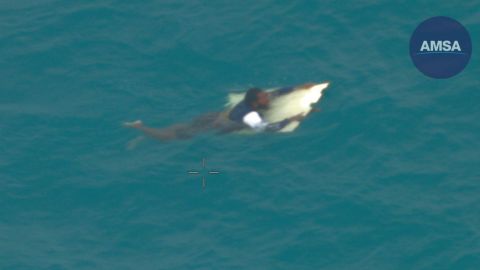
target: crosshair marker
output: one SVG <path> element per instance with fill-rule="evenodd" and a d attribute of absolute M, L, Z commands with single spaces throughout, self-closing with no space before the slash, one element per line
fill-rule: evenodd
<path fill-rule="evenodd" d="M 199 171 L 195 170 L 190 170 L 186 173 L 193 175 L 198 175 L 202 174 L 202 188 L 205 189 L 206 185 L 206 176 Z M 204 158 L 202 158 L 202 171 L 205 171 L 206 165 L 206 159 Z M 220 172 L 216 170 L 211 170 L 206 173 L 210 174 L 220 174 Z"/>

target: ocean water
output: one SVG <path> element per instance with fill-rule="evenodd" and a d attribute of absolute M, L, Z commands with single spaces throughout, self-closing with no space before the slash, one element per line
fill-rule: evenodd
<path fill-rule="evenodd" d="M 89 1 L 21 0 L 0 2 L 0 269 L 437 269 L 480 269 L 480 124 L 479 57 L 480 1 L 228 1 Z M 150 126 L 161 127 L 188 120 L 203 113 L 221 109 L 229 92 L 254 86 L 273 87 L 328 80 L 333 83 L 317 107 L 322 111 L 310 115 L 296 132 L 288 134 L 261 134 L 254 136 L 204 134 L 194 139 L 167 143 L 144 139 L 133 151 L 125 146 L 139 133 L 121 127 L 121 121 L 141 119 Z M 421 20 L 440 15 L 453 17 L 466 26 L 473 41 L 473 55 L 467 68 L 454 78 L 440 80 L 431 79 L 416 70 L 409 57 L 409 37 Z M 187 174 L 188 170 L 200 170 L 200 175 Z M 208 174 L 208 170 L 218 170 L 220 174 Z"/>

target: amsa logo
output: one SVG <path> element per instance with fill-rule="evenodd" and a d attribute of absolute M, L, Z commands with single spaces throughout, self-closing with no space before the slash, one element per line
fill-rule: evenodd
<path fill-rule="evenodd" d="M 409 49 L 412 61 L 416 68 L 428 77 L 440 79 L 450 78 L 461 72 L 467 65 L 471 57 L 472 51 L 472 45 L 469 33 L 465 27 L 457 21 L 451 18 L 443 16 L 437 16 L 425 20 L 419 24 L 412 34 Z"/>
<path fill-rule="evenodd" d="M 424 40 L 421 46 L 418 54 L 425 54 L 438 53 L 442 54 L 447 53 L 460 54 L 464 54 L 462 51 L 460 44 L 457 40 L 452 41 L 448 40 L 429 40 L 431 41 Z"/>

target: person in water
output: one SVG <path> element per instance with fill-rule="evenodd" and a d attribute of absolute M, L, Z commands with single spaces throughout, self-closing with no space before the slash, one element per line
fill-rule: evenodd
<path fill-rule="evenodd" d="M 287 87 L 271 92 L 267 92 L 259 88 L 250 88 L 247 92 L 243 100 L 235 106 L 232 110 L 225 112 L 213 112 L 202 115 L 194 119 L 189 123 L 176 124 L 165 128 L 154 128 L 145 126 L 141 120 L 124 123 L 124 126 L 140 130 L 146 135 L 161 140 L 188 139 L 198 134 L 210 131 L 215 131 L 220 134 L 228 133 L 241 130 L 247 128 L 259 132 L 263 131 L 268 132 L 272 132 L 280 130 L 293 121 L 301 121 L 304 117 L 302 113 L 275 123 L 269 123 L 262 117 L 262 112 L 268 109 L 270 104 L 270 100 L 277 96 L 286 94 L 298 89 L 302 89 L 310 87 L 314 85 L 309 83 L 296 87 Z"/>

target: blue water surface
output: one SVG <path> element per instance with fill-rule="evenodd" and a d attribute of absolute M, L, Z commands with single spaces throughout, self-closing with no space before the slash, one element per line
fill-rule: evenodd
<path fill-rule="evenodd" d="M 208 1 L 92 1 L 20 0 L 0 2 L 0 269 L 408 269 L 478 269 L 480 262 L 480 124 L 479 57 L 480 5 L 479 1 Z M 319 105 L 321 112 L 312 114 L 296 132 L 288 134 L 262 134 L 253 136 L 205 134 L 194 139 L 167 143 L 144 139 L 133 151 L 126 144 L 140 134 L 121 127 L 121 121 L 141 119 L 148 125 L 160 127 L 188 120 L 203 113 L 221 109 L 229 92 L 254 86 L 270 87 L 331 80 L 332 84 Z M 442 80 L 428 78 L 415 68 L 409 57 L 409 37 L 421 20 L 441 15 L 457 19 L 469 30 L 474 50 L 468 68 L 453 78 Z M 200 170 L 201 175 L 190 175 L 187 170 Z M 206 188 L 202 188 L 201 176 L 206 176 Z M 221 174 L 209 175 L 207 170 L 218 170 Z"/>

